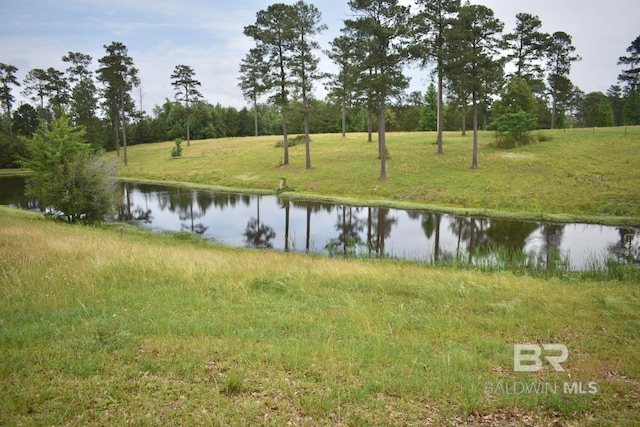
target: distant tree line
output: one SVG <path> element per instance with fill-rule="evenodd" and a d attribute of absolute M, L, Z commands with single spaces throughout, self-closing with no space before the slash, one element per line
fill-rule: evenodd
<path fill-rule="evenodd" d="M 288 162 L 287 144 L 288 134 L 305 135 L 307 169 L 312 166 L 308 133 L 368 132 L 370 142 L 377 133 L 382 179 L 386 177 L 385 131 L 437 131 L 438 154 L 444 153 L 442 130 L 462 131 L 486 129 L 500 117 L 519 118 L 539 128 L 640 125 L 640 36 L 634 40 L 617 63 L 624 68 L 617 81 L 606 93 L 584 93 L 569 80 L 571 65 L 580 60 L 569 34 L 559 31 L 549 35 L 541 31 L 542 23 L 535 14 L 517 13 L 515 26 L 509 33 L 488 7 L 455 0 L 417 0 L 411 9 L 395 0 L 349 0 L 350 14 L 339 34 L 323 51 L 315 38 L 326 29 L 319 9 L 301 0 L 291 5 L 276 3 L 256 13 L 256 22 L 245 27 L 244 33 L 256 43 L 239 64 L 239 85 L 250 106 L 239 109 L 209 102 L 202 97 L 194 69 L 181 63 L 168 78 L 175 96 L 154 108 L 150 116 L 142 110 L 142 81 L 125 45 L 119 41 L 104 46 L 105 55 L 97 60 L 81 52 L 70 52 L 61 59 L 69 66 L 64 70 L 32 68 L 20 82 L 14 65 L 0 63 L 0 167 L 14 167 L 29 156 L 25 140 L 40 132 L 61 117 L 68 117 L 71 126 L 82 126 L 93 152 L 115 150 L 126 165 L 128 146 L 182 138 L 186 140 L 257 135 L 284 135 L 284 163 Z M 425 92 L 407 93 L 409 82 L 403 71 L 406 64 L 419 64 L 434 80 Z M 335 63 L 337 72 L 331 76 L 320 72 L 318 66 L 321 51 Z M 329 95 L 324 100 L 313 98 L 314 88 L 324 85 Z M 16 106 L 15 90 L 19 90 L 30 102 Z"/>

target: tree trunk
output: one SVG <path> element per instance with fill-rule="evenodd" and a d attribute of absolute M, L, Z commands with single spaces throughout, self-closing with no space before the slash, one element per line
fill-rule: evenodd
<path fill-rule="evenodd" d="M 437 263 L 439 259 L 440 247 L 440 235 L 441 215 L 439 214 L 435 214 L 436 220 L 435 240 L 434 247 L 434 261 Z"/>
<path fill-rule="evenodd" d="M 256 138 L 258 135 L 259 137 L 258 120 L 258 106 L 257 97 L 254 93 L 254 130 Z"/>
<path fill-rule="evenodd" d="M 443 154 L 443 89 L 443 74 L 442 70 L 441 59 L 439 59 L 438 70 L 438 87 L 437 116 L 437 139 L 438 149 L 437 154 Z"/>
<path fill-rule="evenodd" d="M 186 103 L 186 113 L 187 117 L 186 128 L 187 142 L 187 146 L 190 146 L 190 111 L 189 102 L 187 98 Z"/>
<path fill-rule="evenodd" d="M 127 145 L 126 122 L 126 115 L 124 103 L 124 98 L 123 93 L 124 92 L 120 91 L 121 104 L 122 114 L 122 135 L 123 143 L 124 163 L 126 167 L 128 164 L 127 149 Z"/>
<path fill-rule="evenodd" d="M 117 157 L 119 158 L 120 156 L 120 152 L 119 131 L 118 124 L 119 120 L 118 115 L 117 113 L 116 115 L 113 119 L 114 131 L 115 137 L 115 141 Z"/>
<path fill-rule="evenodd" d="M 372 142 L 373 123 L 373 119 L 371 111 L 368 111 L 368 138 L 367 142 Z"/>
<path fill-rule="evenodd" d="M 42 120 L 42 124 L 47 124 L 47 122 L 44 115 L 44 96 L 42 95 L 40 95 L 41 105 L 40 116 Z M 45 143 L 47 139 L 46 136 L 45 128 L 43 127 L 42 136 L 43 136 L 43 140 Z"/>
<path fill-rule="evenodd" d="M 471 265 L 473 261 L 473 255 L 475 248 L 475 220 L 474 218 L 470 218 L 470 229 L 469 240 L 468 253 L 468 261 L 469 265 Z"/>
<path fill-rule="evenodd" d="M 342 134 L 342 137 L 345 138 L 346 136 L 346 101 L 343 96 L 341 110 Z"/>
<path fill-rule="evenodd" d="M 284 247 L 285 252 L 289 252 L 289 234 L 290 212 L 290 204 L 288 200 L 284 202 L 285 204 L 285 249 Z"/>
<path fill-rule="evenodd" d="M 368 254 L 370 258 L 373 251 L 373 245 L 372 216 L 372 209 L 371 207 L 367 207 L 368 212 L 367 223 L 367 238 Z"/>
<path fill-rule="evenodd" d="M 306 205 L 306 253 L 310 253 L 310 241 L 311 231 L 310 233 L 311 227 L 310 222 L 311 220 L 312 206 L 311 202 L 307 202 Z"/>
<path fill-rule="evenodd" d="M 279 56 L 280 78 L 280 88 L 282 115 L 283 140 L 284 154 L 284 159 L 283 164 L 288 166 L 289 162 L 288 132 L 287 128 L 286 113 L 287 102 L 286 81 L 286 75 L 285 71 L 283 45 L 278 45 Z"/>
<path fill-rule="evenodd" d="M 304 120 L 305 143 L 306 153 L 306 171 L 311 169 L 310 143 L 309 128 L 309 115 L 308 100 L 305 92 L 303 95 Z"/>
<path fill-rule="evenodd" d="M 289 162 L 289 148 L 288 144 L 287 123 L 285 113 L 285 108 L 283 105 L 282 110 L 282 120 L 283 138 L 284 156 L 284 160 L 283 164 L 288 166 Z"/>
<path fill-rule="evenodd" d="M 346 259 L 347 253 L 347 232 L 346 211 L 346 207 L 344 204 L 342 207 L 342 233 L 343 253 L 343 257 L 345 257 Z"/>
<path fill-rule="evenodd" d="M 379 145 L 381 164 L 380 180 L 384 181 L 387 177 L 386 172 L 386 133 L 385 129 L 386 121 L 386 94 L 384 88 L 381 93 L 380 108 L 379 118 L 378 125 L 378 133 Z"/>
<path fill-rule="evenodd" d="M 477 99 L 477 95 L 475 91 L 472 95 L 473 113 L 473 152 L 472 169 L 477 169 L 478 142 L 478 122 Z"/>
<path fill-rule="evenodd" d="M 466 100 L 462 106 L 462 136 L 466 136 Z"/>
<path fill-rule="evenodd" d="M 7 100 L 7 109 L 6 107 L 7 113 L 8 124 L 9 130 L 9 134 L 12 139 L 13 136 L 12 127 L 11 108 L 9 104 L 10 102 L 11 101 Z"/>
<path fill-rule="evenodd" d="M 385 218 L 386 210 L 379 208 L 378 211 L 377 232 L 378 236 L 378 243 L 377 247 L 379 248 L 379 257 L 384 259 L 385 253 L 385 237 L 386 227 Z"/>
<path fill-rule="evenodd" d="M 555 129 L 556 123 L 557 105 L 557 101 L 555 95 L 554 95 L 552 99 L 552 108 L 551 125 L 551 129 Z"/>
<path fill-rule="evenodd" d="M 483 123 L 482 130 L 485 131 L 487 130 L 488 125 L 488 121 L 486 104 L 484 104 L 483 113 Z"/>

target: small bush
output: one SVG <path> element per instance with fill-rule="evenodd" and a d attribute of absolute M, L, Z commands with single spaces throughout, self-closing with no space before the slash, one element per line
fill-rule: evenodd
<path fill-rule="evenodd" d="M 496 146 L 502 148 L 513 148 L 522 145 L 527 144 L 531 142 L 530 132 L 537 127 L 536 121 L 534 117 L 527 113 L 523 112 L 505 114 L 497 118 L 489 126 L 489 130 L 496 130 Z"/>
<path fill-rule="evenodd" d="M 183 148 L 181 146 L 183 140 L 181 138 L 177 138 L 175 142 L 175 147 L 173 147 L 171 153 L 171 157 L 174 158 L 181 157 Z"/>
<path fill-rule="evenodd" d="M 175 239 L 185 241 L 197 241 L 200 239 L 190 232 L 186 231 L 177 231 L 179 232 L 172 233 L 172 235 Z"/>
<path fill-rule="evenodd" d="M 303 135 L 298 135 L 288 139 L 288 145 L 289 147 L 293 147 L 305 143 L 305 136 Z M 275 147 L 280 148 L 284 147 L 284 142 L 283 140 L 276 142 Z"/>

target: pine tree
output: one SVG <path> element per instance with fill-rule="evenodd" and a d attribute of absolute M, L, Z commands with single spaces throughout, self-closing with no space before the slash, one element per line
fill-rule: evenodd
<path fill-rule="evenodd" d="M 274 3 L 265 10 L 259 11 L 256 15 L 256 23 L 244 28 L 244 35 L 254 38 L 258 47 L 264 54 L 264 60 L 267 65 L 267 72 L 264 77 L 266 92 L 273 92 L 272 100 L 281 110 L 284 155 L 283 164 L 289 165 L 289 150 L 287 120 L 287 112 L 289 101 L 289 95 L 292 83 L 289 74 L 291 58 L 295 37 L 292 24 L 292 20 L 295 14 L 293 6 L 280 3 Z"/>
<path fill-rule="evenodd" d="M 190 66 L 184 65 L 177 65 L 171 77 L 173 79 L 172 86 L 174 87 L 176 100 L 184 102 L 186 117 L 186 129 L 187 145 L 190 146 L 190 117 L 191 113 L 190 108 L 190 103 L 197 101 L 202 98 L 202 94 L 195 88 L 202 85 L 200 81 L 194 79 L 195 71 Z"/>
<path fill-rule="evenodd" d="M 445 73 L 446 51 L 445 35 L 452 25 L 461 5 L 460 0 L 417 0 L 418 11 L 415 19 L 416 25 L 416 46 L 420 47 L 417 54 L 424 66 L 434 60 L 436 64 L 437 82 L 437 136 L 438 154 L 443 154 L 443 90 Z"/>
<path fill-rule="evenodd" d="M 127 118 L 127 111 L 131 109 L 132 101 L 130 93 L 133 87 L 139 85 L 138 71 L 134 66 L 132 58 L 128 54 L 128 49 L 122 42 L 113 42 L 109 45 L 104 45 L 107 54 L 97 61 L 103 66 L 97 70 L 98 78 L 105 87 L 103 94 L 107 103 L 107 107 L 111 114 L 115 129 L 117 134 L 119 120 L 121 121 L 122 137 L 124 156 L 124 164 L 128 165 L 127 150 L 127 134 L 126 130 Z M 116 147 L 118 143 L 116 139 Z"/>
<path fill-rule="evenodd" d="M 408 43 L 410 34 L 409 20 L 410 16 L 408 8 L 400 4 L 398 0 L 349 0 L 350 9 L 356 14 L 356 19 L 345 21 L 345 26 L 359 34 L 362 39 L 367 41 L 366 50 L 367 55 L 362 65 L 361 73 L 369 73 L 368 88 L 375 92 L 378 109 L 378 146 L 381 164 L 380 180 L 386 180 L 386 109 L 388 98 L 398 94 L 408 86 L 408 82 L 401 69 L 407 58 Z"/>
<path fill-rule="evenodd" d="M 638 36 L 626 50 L 629 54 L 629 56 L 623 56 L 619 58 L 618 65 L 624 65 L 628 67 L 619 75 L 618 80 L 627 84 L 630 90 L 640 90 L 640 36 Z"/>
<path fill-rule="evenodd" d="M 245 99 L 251 102 L 253 106 L 254 118 L 254 135 L 259 136 L 258 109 L 258 99 L 266 90 L 264 79 L 267 69 L 264 59 L 264 52 L 258 47 L 250 49 L 240 64 L 240 81 L 239 85 L 242 90 Z"/>
<path fill-rule="evenodd" d="M 478 103 L 487 94 L 497 89 L 497 84 L 503 78 L 503 60 L 497 55 L 503 46 L 501 36 L 503 25 L 495 16 L 492 10 L 482 5 L 472 5 L 467 2 L 461 9 L 455 24 L 448 33 L 448 50 L 449 60 L 447 66 L 448 75 L 464 93 L 470 94 L 472 102 L 473 114 L 473 150 L 472 169 L 477 169 L 478 141 Z"/>
<path fill-rule="evenodd" d="M 291 64 L 291 73 L 294 89 L 301 94 L 302 101 L 305 141 L 306 163 L 306 170 L 311 169 L 309 115 L 309 98 L 313 89 L 313 83 L 322 76 L 318 69 L 319 59 L 313 52 L 319 49 L 319 43 L 312 38 L 324 31 L 328 27 L 320 23 L 322 15 L 316 7 L 301 0 L 294 4 L 294 14 L 292 23 L 295 39 L 293 43 L 293 54 Z"/>
<path fill-rule="evenodd" d="M 569 79 L 570 72 L 572 63 L 581 60 L 580 56 L 574 54 L 576 49 L 572 44 L 572 38 L 569 34 L 560 31 L 554 33 L 549 39 L 547 50 L 547 59 L 548 81 L 552 102 L 552 112 L 551 129 L 555 128 L 556 117 L 559 109 L 563 109 L 569 101 L 572 93 L 573 85 Z"/>
<path fill-rule="evenodd" d="M 8 121 L 9 135 L 13 137 L 12 120 L 12 106 L 15 99 L 11 92 L 11 86 L 20 86 L 20 85 L 15 74 L 18 70 L 18 68 L 12 65 L 0 63 L 0 103 L 4 105 Z"/>

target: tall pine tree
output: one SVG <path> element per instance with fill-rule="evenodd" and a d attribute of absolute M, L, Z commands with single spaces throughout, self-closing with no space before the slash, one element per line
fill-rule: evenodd
<path fill-rule="evenodd" d="M 368 73 L 370 77 L 368 84 L 369 88 L 375 92 L 378 109 L 378 136 L 380 161 L 380 180 L 386 180 L 386 118 L 387 102 L 390 97 L 398 94 L 408 86 L 408 81 L 403 73 L 402 66 L 406 62 L 410 29 L 409 23 L 410 13 L 408 7 L 401 5 L 398 0 L 349 0 L 349 6 L 355 15 L 355 19 L 345 21 L 345 26 L 360 34 L 363 40 L 367 40 L 366 51 L 367 55 L 363 63 L 362 73 Z"/>
<path fill-rule="evenodd" d="M 124 164 L 128 165 L 127 148 L 127 111 L 132 109 L 132 100 L 130 93 L 134 86 L 139 85 L 138 73 L 138 69 L 134 67 L 133 59 L 129 56 L 127 47 L 122 42 L 113 42 L 109 45 L 104 45 L 107 54 L 97 61 L 102 65 L 97 71 L 98 77 L 105 87 L 104 94 L 109 109 L 113 115 L 114 127 L 117 133 L 119 120 L 121 125 L 124 156 Z"/>
<path fill-rule="evenodd" d="M 177 65 L 174 70 L 173 74 L 171 75 L 172 81 L 172 86 L 174 87 L 176 100 L 184 102 L 186 118 L 186 129 L 187 145 L 190 146 L 190 127 L 191 103 L 195 102 L 202 98 L 202 94 L 197 89 L 197 87 L 201 86 L 201 82 L 195 79 L 195 72 L 192 67 L 185 65 Z"/>

